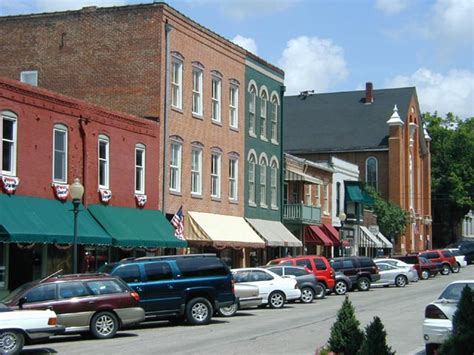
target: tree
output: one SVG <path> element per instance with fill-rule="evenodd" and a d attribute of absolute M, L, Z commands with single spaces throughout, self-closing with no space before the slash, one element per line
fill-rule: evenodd
<path fill-rule="evenodd" d="M 386 332 L 382 323 L 379 317 L 375 316 L 373 321 L 366 327 L 365 332 L 364 339 L 360 350 L 358 355 L 393 355 L 396 353 L 386 344 Z"/>
<path fill-rule="evenodd" d="M 433 237 L 435 244 L 442 246 L 459 238 L 462 218 L 474 205 L 474 117 L 462 120 L 450 113 L 444 118 L 439 117 L 435 111 L 434 115 L 427 113 L 422 115 L 431 139 L 432 183 Z"/>
<path fill-rule="evenodd" d="M 339 311 L 338 312 L 336 321 L 331 328 L 330 338 L 328 342 L 330 350 L 337 353 L 343 353 L 346 355 L 355 355 L 360 348 L 363 338 L 363 333 L 359 328 L 360 322 L 356 319 L 354 309 L 347 295 Z"/>
<path fill-rule="evenodd" d="M 466 285 L 463 290 L 455 313 L 453 317 L 453 330 L 452 334 L 439 350 L 438 354 L 447 355 L 470 355 L 474 354 L 474 291 L 470 287 Z"/>

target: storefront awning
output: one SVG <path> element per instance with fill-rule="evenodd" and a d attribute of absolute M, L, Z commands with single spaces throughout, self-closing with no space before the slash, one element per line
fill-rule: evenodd
<path fill-rule="evenodd" d="M 393 244 L 380 232 L 375 236 L 382 242 L 383 246 L 384 244 L 383 248 L 393 248 Z"/>
<path fill-rule="evenodd" d="M 246 218 L 247 221 L 254 229 L 266 242 L 266 246 L 277 247 L 302 247 L 302 242 L 295 237 L 281 222 L 268 220 Z"/>
<path fill-rule="evenodd" d="M 92 215 L 112 237 L 114 246 L 127 247 L 133 247 L 154 248 L 158 247 L 177 248 L 186 247 L 187 243 L 185 241 L 178 239 L 174 236 L 174 228 L 161 212 L 157 210 L 144 209 L 97 205 L 90 205 L 88 209 Z"/>
<path fill-rule="evenodd" d="M 29 243 L 48 243 L 73 244 L 74 222 L 73 207 L 71 202 L 61 202 L 56 200 L 25 196 L 0 194 L 0 240 L 6 242 Z M 85 209 L 83 205 L 80 205 L 77 217 L 78 238 L 77 243 L 87 245 L 112 245 L 112 239 L 90 215 Z"/>
<path fill-rule="evenodd" d="M 302 172 L 290 170 L 291 169 L 286 169 L 285 172 L 285 181 L 302 181 L 314 184 L 323 184 L 323 182 L 319 179 L 315 177 L 309 175 Z"/>
<path fill-rule="evenodd" d="M 383 248 L 383 245 L 377 238 L 374 234 L 370 232 L 368 228 L 364 226 L 360 226 L 361 235 L 359 246 L 364 247 Z"/>
<path fill-rule="evenodd" d="M 191 211 L 186 214 L 185 229 L 185 237 L 188 242 L 201 242 L 212 245 L 217 248 L 224 248 L 228 247 L 239 248 L 265 248 L 265 243 L 245 220 L 241 217 Z"/>
<path fill-rule="evenodd" d="M 339 238 L 339 233 L 331 224 L 323 223 L 324 232 L 325 232 L 327 236 L 329 236 L 332 241 L 334 246 L 340 246 L 341 244 L 341 242 Z"/>
<path fill-rule="evenodd" d="M 373 205 L 374 202 L 372 197 L 362 188 L 360 182 L 354 181 L 345 181 L 345 198 L 346 202 L 350 202 L 361 203 L 368 205 Z"/>
<path fill-rule="evenodd" d="M 305 243 L 308 244 L 314 244 L 326 246 L 333 246 L 333 242 L 331 240 L 323 231 L 319 226 L 314 225 L 310 225 L 305 227 Z"/>

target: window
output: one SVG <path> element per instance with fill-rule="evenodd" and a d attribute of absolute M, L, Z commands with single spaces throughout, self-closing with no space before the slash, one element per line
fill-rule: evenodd
<path fill-rule="evenodd" d="M 116 270 L 113 275 L 122 278 L 122 280 L 126 282 L 127 283 L 134 283 L 141 282 L 141 278 L 139 269 L 137 265 L 125 265 L 116 269 Z"/>
<path fill-rule="evenodd" d="M 2 125 L 0 128 L 2 128 L 2 174 L 7 175 L 16 175 L 16 161 L 17 139 L 17 116 L 13 113 L 8 111 L 4 111 L 1 116 L 2 120 Z"/>
<path fill-rule="evenodd" d="M 191 160 L 191 193 L 201 195 L 202 193 L 202 150 L 199 148 L 193 148 L 191 154 L 192 155 Z"/>
<path fill-rule="evenodd" d="M 260 125 L 260 137 L 264 139 L 266 139 L 267 135 L 267 105 L 268 97 L 266 91 L 261 92 L 261 99 L 260 114 L 261 118 Z"/>
<path fill-rule="evenodd" d="M 271 134 L 271 138 L 272 142 L 278 142 L 278 114 L 279 108 L 278 101 L 276 97 L 273 97 L 272 104 L 272 111 Z"/>
<path fill-rule="evenodd" d="M 168 280 L 172 279 L 172 272 L 170 267 L 168 263 L 164 262 L 159 262 L 155 263 L 148 263 L 144 265 L 145 273 L 148 281 L 153 281 Z"/>
<path fill-rule="evenodd" d="M 177 192 L 181 192 L 181 172 L 182 144 L 176 142 L 171 143 L 170 172 L 170 179 L 169 186 L 171 191 Z"/>
<path fill-rule="evenodd" d="M 193 68 L 193 78 L 192 101 L 192 113 L 201 116 L 203 115 L 203 94 L 202 96 L 203 90 L 203 71 L 198 68 Z"/>
<path fill-rule="evenodd" d="M 311 199 L 312 193 L 311 189 L 312 191 L 311 185 L 307 184 L 304 185 L 305 195 L 305 203 L 306 205 L 310 205 L 312 204 Z"/>
<path fill-rule="evenodd" d="M 267 206 L 267 198 L 266 179 L 267 161 L 263 157 L 260 161 L 260 204 L 263 208 Z"/>
<path fill-rule="evenodd" d="M 109 138 L 104 135 L 99 135 L 99 153 L 98 151 L 99 159 L 99 188 L 103 188 L 108 189 L 109 187 Z"/>
<path fill-rule="evenodd" d="M 249 134 L 251 135 L 255 135 L 256 133 L 256 90 L 255 86 L 251 86 L 250 90 L 249 111 Z"/>
<path fill-rule="evenodd" d="M 232 128 L 238 128 L 238 87 L 235 85 L 231 85 L 229 89 L 229 123 Z"/>
<path fill-rule="evenodd" d="M 171 83 L 171 103 L 174 108 L 182 109 L 182 80 L 183 62 L 178 59 L 174 57 L 172 62 Z"/>
<path fill-rule="evenodd" d="M 89 296 L 89 292 L 88 291 L 82 282 L 68 282 L 64 283 L 60 283 L 58 284 L 59 294 L 59 298 L 62 299 L 74 298 L 75 297 Z"/>
<path fill-rule="evenodd" d="M 145 146 L 141 144 L 137 144 L 135 148 L 135 193 L 145 194 Z"/>
<path fill-rule="evenodd" d="M 321 207 L 321 203 L 320 190 L 320 186 L 321 185 L 317 184 L 315 186 L 315 195 L 316 205 L 317 207 Z"/>
<path fill-rule="evenodd" d="M 212 80 L 212 98 L 211 117 L 213 121 L 217 122 L 221 122 L 221 81 L 218 77 L 213 77 Z"/>
<path fill-rule="evenodd" d="M 38 71 L 22 71 L 20 74 L 20 81 L 31 85 L 36 86 L 38 85 Z"/>
<path fill-rule="evenodd" d="M 252 154 L 249 159 L 249 171 L 248 175 L 249 189 L 249 204 L 255 205 L 255 197 L 256 193 L 255 184 L 256 164 L 256 160 L 254 156 Z"/>
<path fill-rule="evenodd" d="M 107 294 L 122 293 L 128 291 L 126 287 L 121 283 L 115 280 L 98 280 L 96 281 L 86 281 L 86 284 L 91 291 L 95 295 Z"/>
<path fill-rule="evenodd" d="M 340 212 L 340 206 L 341 188 L 341 183 L 339 182 L 337 182 L 336 187 L 336 215 L 339 216 Z"/>
<path fill-rule="evenodd" d="M 310 270 L 312 270 L 313 269 L 310 260 L 306 259 L 299 259 L 295 262 L 297 266 L 299 266 L 304 267 Z"/>
<path fill-rule="evenodd" d="M 45 285 L 41 285 L 34 288 L 26 294 L 27 301 L 28 303 L 35 302 L 41 302 L 46 301 L 55 300 L 56 296 L 56 284 L 49 284 Z"/>
<path fill-rule="evenodd" d="M 374 157 L 369 157 L 366 161 L 366 183 L 371 186 L 375 188 L 377 191 L 378 180 L 377 182 L 378 176 L 378 163 L 376 158 Z"/>
<path fill-rule="evenodd" d="M 250 280 L 251 282 L 256 281 L 268 281 L 273 280 L 273 276 L 272 276 L 268 273 L 264 271 L 256 270 L 252 270 L 250 276 Z"/>
<path fill-rule="evenodd" d="M 319 259 L 313 259 L 315 265 L 317 270 L 326 270 L 327 268 L 327 267 L 323 260 Z"/>
<path fill-rule="evenodd" d="M 176 259 L 176 263 L 180 271 L 183 278 L 192 277 L 219 276 L 228 275 L 228 270 L 221 260 L 217 258 L 201 257 L 195 257 L 187 259 L 185 258 L 180 258 Z"/>
<path fill-rule="evenodd" d="M 229 159 L 229 199 L 235 201 L 238 199 L 238 160 L 234 158 L 230 158 L 232 159 Z"/>
<path fill-rule="evenodd" d="M 324 197 L 323 195 L 324 200 L 324 204 L 323 209 L 325 214 L 328 214 L 329 212 L 329 191 L 328 184 L 324 184 L 323 187 L 323 191 Z"/>
<path fill-rule="evenodd" d="M 276 163 L 277 162 L 272 162 L 271 169 L 271 205 L 274 209 L 278 207 L 277 196 L 278 176 L 278 169 Z"/>
<path fill-rule="evenodd" d="M 67 183 L 67 153 L 68 133 L 67 128 L 63 125 L 55 125 L 53 131 L 53 181 L 61 183 Z"/>
<path fill-rule="evenodd" d="M 310 275 L 312 274 L 304 269 L 303 269 L 292 267 L 289 267 L 285 268 L 285 274 L 288 275 L 292 275 L 296 277 L 299 276 L 305 276 Z"/>
<path fill-rule="evenodd" d="M 276 267 L 274 268 L 268 268 L 268 270 L 280 276 L 283 276 L 283 268 L 281 267 Z"/>
<path fill-rule="evenodd" d="M 220 180 L 221 172 L 221 157 L 220 153 L 214 152 L 213 152 L 211 156 L 211 197 L 220 198 L 221 192 Z"/>

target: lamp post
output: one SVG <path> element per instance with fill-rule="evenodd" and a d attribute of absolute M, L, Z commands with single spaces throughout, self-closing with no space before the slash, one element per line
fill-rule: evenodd
<path fill-rule="evenodd" d="M 73 257 L 72 261 L 73 267 L 73 274 L 77 273 L 77 220 L 77 216 L 79 212 L 79 207 L 82 197 L 84 193 L 84 187 L 80 182 L 79 178 L 75 178 L 73 183 L 70 187 L 70 194 L 72 198 L 73 209 L 74 217 L 74 221 L 73 226 L 74 224 L 73 245 Z"/>
<path fill-rule="evenodd" d="M 342 256 L 344 256 L 344 247 L 342 243 L 343 237 L 342 239 L 343 234 L 342 232 L 344 224 L 345 221 L 347 217 L 345 213 L 344 212 L 340 212 L 339 215 L 340 225 L 341 223 L 340 232 L 341 250 Z"/>

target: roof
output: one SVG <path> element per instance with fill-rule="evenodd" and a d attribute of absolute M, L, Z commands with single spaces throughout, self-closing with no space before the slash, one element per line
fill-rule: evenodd
<path fill-rule="evenodd" d="M 369 104 L 365 104 L 365 90 L 333 93 L 316 94 L 305 96 L 285 96 L 284 101 L 284 123 L 283 138 L 284 150 L 291 153 L 302 153 L 378 149 L 388 149 L 388 143 L 389 127 L 386 121 L 392 116 L 394 105 L 398 106 L 400 118 L 405 122 L 407 118 L 407 113 L 411 99 L 416 93 L 416 87 L 408 87 L 404 88 L 373 90 L 374 101 Z"/>

